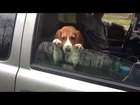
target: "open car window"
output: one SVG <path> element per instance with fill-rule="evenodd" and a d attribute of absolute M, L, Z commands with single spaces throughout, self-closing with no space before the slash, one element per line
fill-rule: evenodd
<path fill-rule="evenodd" d="M 105 13 L 103 19 L 105 21 L 113 22 L 124 26 L 124 27 L 129 28 L 133 15 L 133 13 Z"/>
<path fill-rule="evenodd" d="M 44 72 L 54 73 L 56 74 L 65 76 L 82 80 L 95 83 L 108 86 L 118 88 L 125 89 L 130 87 L 131 88 L 135 88 L 135 89 L 140 86 L 140 82 L 138 78 L 139 76 L 137 76 L 140 71 L 140 67 L 138 65 L 134 65 L 134 63 L 129 61 L 126 59 L 119 58 L 119 57 L 100 52 L 94 50 L 84 49 L 79 49 L 78 52 L 78 56 L 77 53 L 73 55 L 73 59 L 78 58 L 78 63 L 74 69 L 73 69 L 72 65 L 73 66 L 70 62 L 66 62 L 62 59 L 59 63 L 61 64 L 59 65 L 55 64 L 54 61 L 53 57 L 54 51 L 54 47 L 52 42 L 57 31 L 59 29 L 63 26 L 76 24 L 77 22 L 76 17 L 76 13 L 70 13 L 72 14 L 64 13 L 57 13 L 51 14 L 48 13 L 44 14 L 39 14 L 37 20 L 34 33 L 33 47 L 32 52 L 31 63 L 31 67 L 35 69 L 40 70 Z M 106 19 L 109 14 L 106 14 L 106 17 L 103 19 Z M 89 15 L 88 12 L 85 16 L 85 17 Z M 129 25 L 130 19 L 127 24 L 125 25 Z M 36 28 L 40 29 L 41 30 L 36 30 Z M 49 24 L 46 23 L 48 22 Z M 66 65 L 64 66 L 61 65 Z"/>

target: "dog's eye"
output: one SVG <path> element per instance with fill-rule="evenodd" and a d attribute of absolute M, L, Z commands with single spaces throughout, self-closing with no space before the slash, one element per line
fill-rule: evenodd
<path fill-rule="evenodd" d="M 62 40 L 65 40 L 65 37 L 62 37 Z"/>
<path fill-rule="evenodd" d="M 74 40 L 75 38 L 76 37 L 71 37 L 71 40 Z"/>

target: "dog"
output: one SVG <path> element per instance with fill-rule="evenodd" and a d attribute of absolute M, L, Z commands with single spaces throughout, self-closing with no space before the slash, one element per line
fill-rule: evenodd
<path fill-rule="evenodd" d="M 80 57 L 80 53 L 79 49 L 83 49 L 84 40 L 80 31 L 76 29 L 72 26 L 65 26 L 60 29 L 58 29 L 55 35 L 54 39 L 52 43 L 53 43 L 54 47 L 53 59 L 55 64 L 56 64 L 60 61 L 61 61 L 65 60 L 64 61 L 73 65 L 74 68 L 78 63 Z M 61 63 L 64 68 L 68 68 L 67 67 L 65 64 Z M 71 69 L 73 69 L 72 67 Z"/>

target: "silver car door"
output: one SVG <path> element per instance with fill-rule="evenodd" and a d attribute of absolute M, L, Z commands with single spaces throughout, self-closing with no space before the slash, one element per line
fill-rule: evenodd
<path fill-rule="evenodd" d="M 119 90 L 107 87 L 94 84 L 82 81 L 83 80 L 78 80 L 66 77 L 65 77 L 58 75 L 45 72 L 36 70 L 31 68 L 30 65 L 31 53 L 33 36 L 35 24 L 36 19 L 37 15 L 36 13 L 28 13 L 26 19 L 24 32 L 22 44 L 21 57 L 20 64 L 20 68 L 17 75 L 16 86 L 16 92 L 27 91 L 27 92 L 32 91 L 36 92 L 45 91 L 122 91 L 120 90 Z"/>
<path fill-rule="evenodd" d="M 4 29 L 4 31 L 1 31 L 0 34 L 3 34 L 4 38 L 3 36 L 4 43 L 3 41 L 4 45 L 7 41 L 8 39 L 8 37 L 13 39 L 9 39 L 11 40 L 11 44 L 9 41 L 11 47 L 10 49 L 8 58 L 3 60 L 0 59 L 0 91 L 3 92 L 13 92 L 14 90 L 14 86 L 16 74 L 19 68 L 20 51 L 22 35 L 24 24 L 26 14 L 24 13 L 3 13 L 2 12 L 3 16 L 7 16 L 8 17 L 4 19 L 6 20 L 1 20 L 3 18 L 1 17 L 0 16 L 0 20 L 2 23 L 0 23 L 0 28 L 5 28 Z M 2 53 L 1 51 L 0 56 L 6 52 Z M 10 33 L 11 37 L 7 35 L 9 35 Z M 10 22 L 14 22 L 14 24 L 12 23 Z M 0 15 L 1 16 L 1 13 Z M 11 30 L 13 31 L 10 31 Z"/>

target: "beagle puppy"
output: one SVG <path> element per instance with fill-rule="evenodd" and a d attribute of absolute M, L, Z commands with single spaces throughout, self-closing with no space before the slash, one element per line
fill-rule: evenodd
<path fill-rule="evenodd" d="M 80 57 L 80 50 L 78 49 L 83 49 L 83 45 L 84 41 L 82 36 L 80 32 L 81 31 L 76 30 L 73 26 L 65 26 L 63 27 L 56 32 L 53 42 L 52 42 L 54 46 L 54 51 L 53 55 L 54 63 L 56 63 L 60 61 L 63 61 L 73 64 L 74 68 L 77 65 Z"/>

